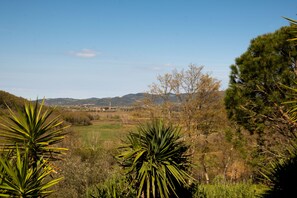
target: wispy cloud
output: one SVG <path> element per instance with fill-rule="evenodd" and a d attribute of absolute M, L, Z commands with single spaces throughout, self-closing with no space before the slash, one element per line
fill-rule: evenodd
<path fill-rule="evenodd" d="M 167 64 L 154 65 L 152 68 L 152 70 L 158 71 L 172 69 L 175 67 L 174 65 L 170 63 L 165 63 Z"/>
<path fill-rule="evenodd" d="M 149 64 L 142 67 L 142 69 L 143 69 L 156 72 L 160 72 L 169 71 L 175 68 L 175 65 L 168 63 L 164 64 Z"/>
<path fill-rule="evenodd" d="M 96 51 L 91 49 L 83 49 L 79 51 L 71 51 L 70 54 L 76 56 L 76 57 L 87 58 L 93 58 L 99 55 L 99 52 Z"/>
<path fill-rule="evenodd" d="M 160 67 L 156 66 L 152 67 L 152 70 L 155 71 L 160 71 L 162 69 Z"/>
<path fill-rule="evenodd" d="M 167 63 L 162 66 L 166 67 L 174 67 L 174 65 L 170 63 Z"/>

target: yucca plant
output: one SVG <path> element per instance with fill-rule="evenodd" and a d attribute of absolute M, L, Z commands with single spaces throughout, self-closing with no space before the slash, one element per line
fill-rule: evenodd
<path fill-rule="evenodd" d="M 291 33 L 295 35 L 295 37 L 290 39 L 290 41 L 292 41 L 297 42 L 297 20 L 285 17 L 284 18 L 290 22 L 291 28 Z"/>
<path fill-rule="evenodd" d="M 22 155 L 17 147 L 15 158 L 11 158 L 5 157 L 0 158 L 0 176 L 1 180 L 0 187 L 0 197 L 18 197 L 22 198 L 33 197 L 44 197 L 50 194 L 52 191 L 47 189 L 59 182 L 62 178 L 54 179 L 49 181 L 45 181 L 45 178 L 52 173 L 53 169 L 49 166 L 48 166 L 43 158 L 38 159 L 36 163 L 36 167 L 32 167 L 29 158 L 29 153 L 27 148 Z"/>
<path fill-rule="evenodd" d="M 188 183 L 191 179 L 190 175 L 186 172 L 190 164 L 189 157 L 187 154 L 188 147 L 181 138 L 180 129 L 171 125 L 166 125 L 160 120 L 156 120 L 143 125 L 139 125 L 137 132 L 131 132 L 127 137 L 126 145 L 122 147 L 123 151 L 118 157 L 122 166 L 127 170 L 127 174 L 132 178 L 132 184 L 134 184 L 137 190 L 137 197 L 145 197 L 149 198 L 151 197 L 155 198 L 159 197 L 161 198 L 178 197 L 181 193 L 188 185 Z"/>
<path fill-rule="evenodd" d="M 31 162 L 35 163 L 42 158 L 46 160 L 54 160 L 59 159 L 60 154 L 67 149 L 63 148 L 56 147 L 52 146 L 62 141 L 65 135 L 64 131 L 65 127 L 62 126 L 62 122 L 58 116 L 53 116 L 53 109 L 48 108 L 43 111 L 44 99 L 40 105 L 37 100 L 34 105 L 34 103 L 28 102 L 21 108 L 16 112 L 13 111 L 9 108 L 10 115 L 0 123 L 0 140 L 5 149 L 11 150 L 16 148 L 16 145 L 18 145 L 19 149 L 24 151 L 24 150 L 28 149 L 28 154 Z"/>
<path fill-rule="evenodd" d="M 265 176 L 269 183 L 269 189 L 263 193 L 262 197 L 265 198 L 291 197 L 292 195 L 296 194 L 296 185 L 295 181 L 297 177 L 297 145 L 293 144 L 288 150 L 290 156 L 285 159 L 280 160 L 272 163 L 270 169 L 267 169 L 263 171 L 263 175 Z"/>

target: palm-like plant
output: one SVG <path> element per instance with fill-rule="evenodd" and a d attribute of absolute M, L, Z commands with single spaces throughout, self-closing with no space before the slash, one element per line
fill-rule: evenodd
<path fill-rule="evenodd" d="M 22 156 L 18 148 L 16 150 L 16 158 L 0 158 L 0 176 L 1 180 L 0 189 L 0 196 L 3 197 L 44 197 L 52 192 L 48 189 L 59 182 L 63 178 L 54 179 L 50 181 L 45 181 L 45 178 L 53 171 L 51 167 L 44 164 L 46 163 L 41 157 L 36 163 L 36 167 L 32 167 L 29 159 L 28 152 L 27 148 Z"/>
<path fill-rule="evenodd" d="M 137 197 L 143 196 L 156 198 L 157 197 L 166 198 L 179 196 L 179 191 L 189 184 L 187 183 L 191 178 L 186 171 L 190 164 L 189 161 L 189 157 L 186 153 L 188 148 L 181 139 L 179 128 L 174 127 L 170 125 L 166 126 L 162 121 L 158 120 L 139 126 L 137 132 L 131 132 L 127 138 L 127 145 L 123 146 L 124 151 L 118 156 L 120 160 L 121 165 L 126 168 L 134 183 L 137 187 Z"/>
<path fill-rule="evenodd" d="M 16 113 L 9 109 L 10 115 L 0 124 L 1 130 L 0 136 L 0 140 L 5 148 L 10 150 L 15 149 L 17 144 L 19 147 L 19 149 L 24 150 L 28 149 L 29 157 L 34 163 L 42 158 L 48 160 L 54 160 L 58 159 L 60 154 L 67 149 L 63 148 L 55 147 L 53 145 L 62 141 L 64 137 L 65 133 L 63 132 L 65 127 L 62 127 L 62 121 L 60 121 L 59 116 L 53 117 L 53 110 L 49 108 L 43 111 L 44 99 L 40 106 L 37 100 L 35 104 L 31 103 L 27 103 Z"/>
<path fill-rule="evenodd" d="M 265 198 L 291 197 L 292 195 L 296 194 L 296 186 L 295 182 L 297 175 L 297 145 L 293 144 L 288 150 L 288 151 L 290 155 L 288 158 L 280 160 L 276 162 L 272 163 L 272 165 L 270 169 L 266 170 L 263 171 L 263 175 L 268 179 L 270 188 L 268 190 L 263 193 L 262 197 Z"/>
<path fill-rule="evenodd" d="M 294 38 L 291 38 L 290 41 L 292 41 L 297 42 L 297 20 L 291 19 L 292 18 L 283 17 L 290 22 L 291 26 L 291 32 L 294 36 Z"/>

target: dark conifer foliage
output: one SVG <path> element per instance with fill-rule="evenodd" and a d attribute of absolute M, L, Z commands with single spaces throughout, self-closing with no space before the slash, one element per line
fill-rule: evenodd
<path fill-rule="evenodd" d="M 236 59 L 235 65 L 231 65 L 231 70 L 229 86 L 226 92 L 225 103 L 228 115 L 228 117 L 243 126 L 251 132 L 256 132 L 260 133 L 268 127 L 272 130 L 270 125 L 272 124 L 282 130 L 287 127 L 280 118 L 282 118 L 282 112 L 287 112 L 282 103 L 288 101 L 290 96 L 289 91 L 283 88 L 283 85 L 290 87 L 295 87 L 296 77 L 297 45 L 287 40 L 293 37 L 290 27 L 283 27 L 273 33 L 262 35 L 252 40 L 250 45 L 246 52 Z"/>

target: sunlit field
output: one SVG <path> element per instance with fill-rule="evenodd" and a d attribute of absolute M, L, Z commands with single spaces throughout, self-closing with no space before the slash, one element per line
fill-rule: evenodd
<path fill-rule="evenodd" d="M 111 122 L 95 121 L 91 123 L 93 124 L 92 125 L 86 126 L 74 126 L 73 125 L 72 130 L 79 134 L 82 139 L 86 144 L 92 143 L 97 140 L 98 141 L 117 141 L 124 137 L 127 132 L 131 127 L 128 127 L 124 125 L 119 122 Z"/>
<path fill-rule="evenodd" d="M 136 128 L 137 122 L 130 120 L 124 119 L 132 116 L 127 113 L 120 112 L 106 113 L 96 113 L 96 120 L 93 120 L 91 125 L 85 126 L 71 126 L 70 130 L 79 138 L 81 144 L 86 147 L 91 146 L 100 146 L 97 144 L 104 144 L 104 142 L 111 142 L 115 145 L 119 145 L 125 138 L 128 133 Z"/>

